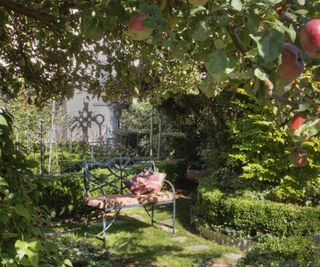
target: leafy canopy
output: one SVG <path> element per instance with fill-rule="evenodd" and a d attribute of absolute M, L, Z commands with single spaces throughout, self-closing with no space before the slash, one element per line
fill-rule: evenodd
<path fill-rule="evenodd" d="M 300 28 L 310 19 L 317 18 L 320 5 L 319 1 L 239 0 L 225 0 L 209 1 L 204 5 L 192 5 L 186 0 L 167 0 L 114 1 L 110 0 L 82 1 L 10 1 L 0 1 L 1 46 L 0 57 L 0 71 L 2 79 L 1 92 L 13 97 L 21 90 L 29 90 L 30 99 L 40 104 L 51 97 L 60 98 L 71 96 L 74 88 L 80 87 L 108 99 L 129 101 L 134 97 L 144 98 L 151 97 L 155 101 L 170 94 L 185 91 L 194 94 L 204 93 L 209 98 L 214 97 L 222 90 L 230 86 L 235 87 L 241 85 L 251 95 L 255 96 L 258 102 L 268 103 L 276 107 L 273 112 L 286 124 L 294 112 L 304 112 L 310 119 L 306 121 L 304 130 L 307 134 L 297 133 L 297 139 L 302 135 L 305 140 L 318 134 L 320 127 L 313 111 L 318 105 L 318 90 L 313 82 L 317 75 L 317 62 L 303 54 L 307 70 L 296 83 L 293 91 L 290 84 L 277 80 L 276 70 L 281 60 L 281 54 L 285 41 L 300 46 L 299 37 Z M 147 27 L 153 29 L 152 35 L 144 41 L 136 41 L 131 39 L 127 31 L 127 26 L 133 18 L 142 12 L 148 17 L 142 23 Z"/>

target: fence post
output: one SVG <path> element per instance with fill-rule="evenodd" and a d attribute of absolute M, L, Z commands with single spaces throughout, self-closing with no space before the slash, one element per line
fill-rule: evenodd
<path fill-rule="evenodd" d="M 43 146 L 43 126 L 44 120 L 42 119 L 40 119 L 40 172 L 43 177 L 44 173 L 44 156 L 43 149 L 44 151 Z"/>
<path fill-rule="evenodd" d="M 150 126 L 150 158 L 152 161 L 153 157 L 153 122 L 154 110 L 154 106 L 152 105 L 151 115 Z"/>
<path fill-rule="evenodd" d="M 159 122 L 159 126 L 158 141 L 157 155 L 157 159 L 160 160 L 161 152 L 161 142 L 162 126 L 162 121 L 161 116 Z"/>

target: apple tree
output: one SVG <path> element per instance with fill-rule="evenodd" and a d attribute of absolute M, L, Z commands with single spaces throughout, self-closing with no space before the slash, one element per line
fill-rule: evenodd
<path fill-rule="evenodd" d="M 193 94 L 202 94 L 212 100 L 223 90 L 240 87 L 244 89 L 260 103 L 270 105 L 280 126 L 290 128 L 291 119 L 298 114 L 306 118 L 300 128 L 290 132 L 298 144 L 318 134 L 320 126 L 317 82 L 320 70 L 317 61 L 319 57 L 319 13 L 320 5 L 319 1 L 241 0 L 171 0 L 153 0 L 119 1 L 106 0 L 86 1 L 28 1 L 0 1 L 1 34 L 0 69 L 2 80 L 1 91 L 6 97 L 15 96 L 19 90 L 28 90 L 30 99 L 40 105 L 52 96 L 58 99 L 71 96 L 74 88 L 80 87 L 105 98 L 113 100 L 130 101 L 133 97 L 159 99 L 168 97 L 172 93 L 186 92 Z"/>

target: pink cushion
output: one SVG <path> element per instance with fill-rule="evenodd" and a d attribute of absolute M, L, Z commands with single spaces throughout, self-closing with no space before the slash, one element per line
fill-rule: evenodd
<path fill-rule="evenodd" d="M 124 183 L 127 188 L 134 194 L 136 195 L 140 195 L 153 192 L 160 192 L 163 182 L 167 174 L 163 173 L 144 171 L 135 176 L 131 179 L 125 180 Z"/>

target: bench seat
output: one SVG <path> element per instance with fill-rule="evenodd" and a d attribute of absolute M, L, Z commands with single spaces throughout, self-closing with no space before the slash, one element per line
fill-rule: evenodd
<path fill-rule="evenodd" d="M 174 197 L 172 192 L 164 191 L 160 191 L 162 192 L 147 194 L 139 195 L 135 195 L 131 193 L 125 194 L 115 194 L 103 196 L 95 196 L 85 197 L 84 201 L 86 206 L 97 209 L 110 210 L 122 208 L 132 208 L 150 204 L 158 205 L 171 203 Z"/>

